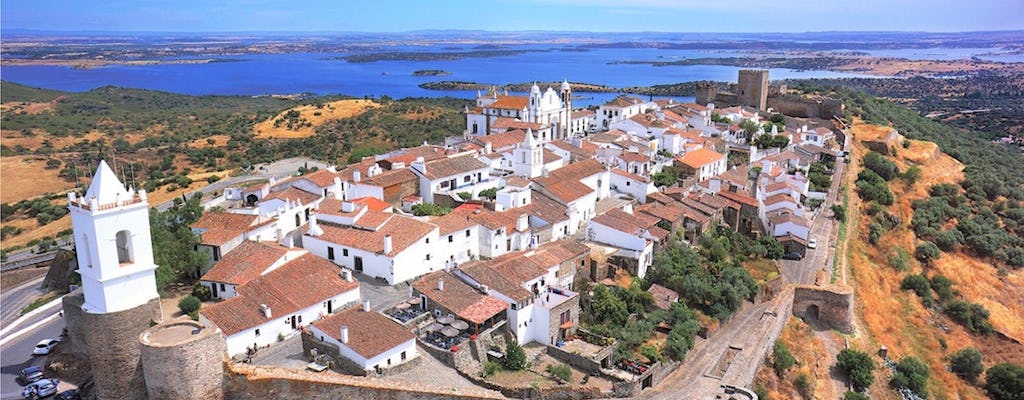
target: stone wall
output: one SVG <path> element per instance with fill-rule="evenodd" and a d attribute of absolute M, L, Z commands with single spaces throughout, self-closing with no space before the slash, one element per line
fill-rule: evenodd
<path fill-rule="evenodd" d="M 793 306 L 792 311 L 795 316 L 814 317 L 839 330 L 847 333 L 852 332 L 853 304 L 853 292 L 851 288 L 843 286 L 797 286 L 794 290 Z M 817 312 L 817 316 L 807 314 Z"/>
<path fill-rule="evenodd" d="M 219 329 L 209 329 L 191 319 L 160 324 L 145 331 L 139 338 L 141 345 L 141 359 L 149 400 L 220 400 L 224 398 L 223 383 L 223 366 L 226 359 L 226 342 Z M 169 329 L 192 330 L 190 335 L 177 338 L 169 338 L 161 333 Z"/>
<path fill-rule="evenodd" d="M 566 352 L 560 348 L 552 346 L 547 346 L 547 354 L 578 369 L 593 373 L 599 373 L 601 370 L 601 361 L 609 356 L 614 349 L 614 346 L 607 346 L 599 353 L 592 357 L 588 357 L 578 354 Z"/>
<path fill-rule="evenodd" d="M 146 304 L 127 310 L 104 314 L 92 314 L 81 310 L 84 300 L 83 292 L 79 290 L 64 297 L 64 312 L 68 322 L 68 337 L 80 338 L 73 343 L 80 348 L 84 348 L 89 357 L 95 385 L 94 393 L 97 399 L 147 399 L 147 391 L 140 360 L 140 346 L 138 340 L 139 335 L 155 321 L 161 321 L 160 303 L 158 298 L 153 299 Z"/>
<path fill-rule="evenodd" d="M 319 373 L 264 366 L 256 366 L 228 363 L 225 381 L 225 400 L 273 399 L 278 400 L 328 400 L 345 399 L 402 400 L 406 399 L 421 400 L 502 399 L 491 391 L 474 388 L 462 388 L 436 387 L 370 377 L 356 377 L 329 372 Z"/>
<path fill-rule="evenodd" d="M 68 290 L 69 284 L 69 277 L 77 268 L 77 257 L 74 251 L 59 249 L 56 254 L 48 270 L 43 282 L 43 287 L 60 291 L 64 291 Z"/>
<path fill-rule="evenodd" d="M 766 101 L 768 93 L 768 70 L 749 70 L 745 69 L 738 72 L 737 90 L 735 91 L 739 97 L 743 105 L 753 107 L 762 110 L 766 109 Z"/>
<path fill-rule="evenodd" d="M 786 95 L 781 96 L 775 96 L 767 98 L 767 106 L 777 112 L 791 117 L 806 118 L 819 118 L 828 120 L 835 116 L 842 116 L 842 102 L 838 99 L 827 98 L 809 99 L 798 96 Z"/>

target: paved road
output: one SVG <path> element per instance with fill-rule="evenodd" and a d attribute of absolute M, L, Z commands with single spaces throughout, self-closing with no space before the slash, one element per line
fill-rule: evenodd
<path fill-rule="evenodd" d="M 45 356 L 31 356 L 32 349 L 40 340 L 59 336 L 65 325 L 63 318 L 57 318 L 1 346 L 0 371 L 0 400 L 17 399 L 22 399 L 21 395 L 22 387 L 16 380 L 17 373 L 23 368 L 34 365 L 42 367 L 45 362 Z M 61 381 L 60 389 L 64 390 L 71 387 Z"/>
<path fill-rule="evenodd" d="M 45 293 L 41 287 L 45 275 L 40 277 L 24 283 L 16 287 L 3 291 L 0 295 L 0 326 L 5 328 L 19 317 L 22 309 L 33 301 L 39 296 Z"/>
<path fill-rule="evenodd" d="M 711 398 L 720 392 L 720 385 L 727 384 L 748 387 L 764 357 L 764 351 L 770 348 L 769 333 L 777 323 L 779 316 L 790 315 L 786 307 L 792 307 L 792 301 L 782 301 L 774 303 L 753 304 L 747 303 L 706 340 L 697 342 L 682 366 L 674 372 L 655 388 L 642 392 L 640 397 L 646 399 L 700 399 Z M 817 239 L 818 249 L 809 249 L 804 259 L 797 261 L 782 260 L 780 268 L 782 277 L 787 284 L 814 284 L 819 271 L 830 271 L 834 245 L 836 227 L 829 207 L 835 203 L 845 169 L 845 163 L 838 160 L 829 194 L 812 219 L 811 237 Z M 739 349 L 733 362 L 725 366 L 725 371 L 716 371 L 723 356 L 729 348 Z"/>

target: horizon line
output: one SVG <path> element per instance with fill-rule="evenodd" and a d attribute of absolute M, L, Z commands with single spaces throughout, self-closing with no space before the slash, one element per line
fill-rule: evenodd
<path fill-rule="evenodd" d="M 509 30 L 459 29 L 433 28 L 400 31 L 371 31 L 317 30 L 304 31 L 298 30 L 253 30 L 197 31 L 149 30 L 62 30 L 27 28 L 0 28 L 0 34 L 68 34 L 87 35 L 110 34 L 185 34 L 208 35 L 247 34 L 402 34 L 410 34 L 432 32 L 473 33 L 491 33 L 495 34 L 510 33 L 551 33 L 574 34 L 673 34 L 706 35 L 765 34 L 785 34 L 789 35 L 839 33 L 877 33 L 900 34 L 943 34 L 966 33 L 1024 33 L 1024 29 L 948 31 L 900 30 L 830 30 L 808 31 L 647 31 L 601 31 L 579 30 L 553 30 L 543 29 Z"/>

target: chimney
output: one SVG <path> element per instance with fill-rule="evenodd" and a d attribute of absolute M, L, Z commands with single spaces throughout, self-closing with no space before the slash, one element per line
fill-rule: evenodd
<path fill-rule="evenodd" d="M 361 181 L 361 172 L 357 170 L 356 170 L 354 171 L 353 172 L 353 182 L 357 183 Z"/>
<path fill-rule="evenodd" d="M 520 215 L 517 219 L 516 230 L 522 232 L 528 230 L 529 226 L 529 215 L 524 213 Z"/>
<path fill-rule="evenodd" d="M 372 310 L 371 307 L 371 302 L 368 300 L 363 302 L 363 311 L 365 312 L 369 312 Z"/>
<path fill-rule="evenodd" d="M 349 340 L 349 330 L 347 325 L 342 325 L 340 331 L 340 339 L 342 343 L 346 343 L 347 344 Z"/>
<path fill-rule="evenodd" d="M 270 307 L 265 304 L 260 304 L 260 308 L 265 318 L 269 319 L 272 318 L 272 311 Z"/>
<path fill-rule="evenodd" d="M 344 280 L 348 282 L 352 282 L 353 280 L 352 272 L 350 270 L 346 269 L 342 269 L 341 275 Z"/>
<path fill-rule="evenodd" d="M 411 166 L 412 168 L 421 172 L 421 173 L 425 173 L 426 172 L 426 168 L 424 158 L 421 156 L 419 156 L 412 162 Z"/>
<path fill-rule="evenodd" d="M 392 236 L 389 234 L 384 236 L 383 241 L 383 251 L 385 255 L 391 253 L 393 248 L 392 243 Z"/>
<path fill-rule="evenodd" d="M 316 216 L 317 215 L 313 214 L 309 217 L 307 233 L 310 236 L 316 237 L 320 236 L 324 233 L 322 229 L 318 225 Z"/>
<path fill-rule="evenodd" d="M 346 213 L 350 213 L 355 211 L 355 208 L 353 203 L 346 201 L 345 200 L 342 204 L 342 211 Z"/>
<path fill-rule="evenodd" d="M 439 291 L 443 291 L 444 289 L 444 282 L 443 277 L 442 279 L 438 279 L 437 284 L 437 288 Z"/>
<path fill-rule="evenodd" d="M 627 204 L 623 206 L 622 211 L 626 212 L 628 214 L 632 215 L 633 213 L 634 212 L 632 203 L 627 203 Z"/>

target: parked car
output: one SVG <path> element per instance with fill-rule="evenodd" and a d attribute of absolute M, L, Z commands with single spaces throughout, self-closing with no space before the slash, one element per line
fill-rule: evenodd
<path fill-rule="evenodd" d="M 60 341 L 60 339 L 52 338 L 50 339 L 45 339 L 41 341 L 37 344 L 33 350 L 33 355 L 46 355 L 51 353 L 53 349 Z"/>
<path fill-rule="evenodd" d="M 44 378 L 43 370 L 37 366 L 31 366 L 20 370 L 16 378 L 22 385 L 26 385 Z"/>
<path fill-rule="evenodd" d="M 803 257 L 803 255 L 797 252 L 791 252 L 784 254 L 782 258 L 786 260 L 801 260 Z"/>
<path fill-rule="evenodd" d="M 80 400 L 81 397 L 76 389 L 70 389 L 72 390 L 67 390 L 58 394 L 54 399 L 57 400 Z"/>
<path fill-rule="evenodd" d="M 37 399 L 53 395 L 57 392 L 57 388 L 60 380 L 54 379 L 41 379 L 27 385 L 23 391 L 23 398 L 28 399 Z"/>
<path fill-rule="evenodd" d="M 806 246 L 810 249 L 814 249 L 817 247 L 817 243 L 816 239 L 813 238 L 808 241 L 808 246 Z"/>

